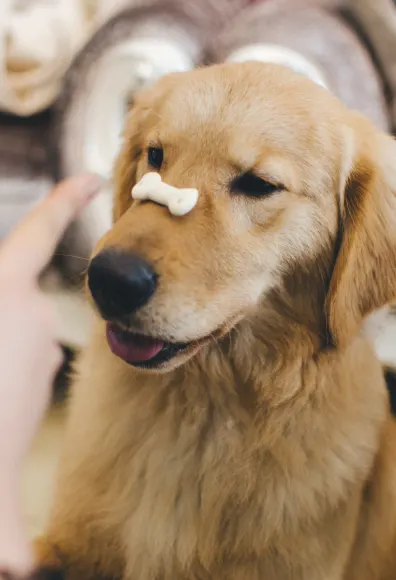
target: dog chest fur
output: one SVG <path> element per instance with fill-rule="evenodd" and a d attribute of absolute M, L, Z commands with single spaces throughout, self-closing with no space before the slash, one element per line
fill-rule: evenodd
<path fill-rule="evenodd" d="M 101 362 L 96 358 L 95 340 L 80 362 L 80 379 L 75 386 L 66 448 L 69 452 L 63 462 L 65 476 L 56 505 L 67 506 L 66 494 L 73 493 L 74 484 L 85 497 L 84 505 L 75 505 L 81 517 L 69 513 L 69 522 L 88 518 L 86 542 L 93 530 L 105 530 L 100 553 L 105 552 L 106 534 L 116 535 L 120 557 L 126 566 L 126 578 L 181 580 L 224 578 L 245 578 L 248 569 L 252 579 L 275 578 L 281 569 L 292 578 L 309 578 L 298 571 L 314 573 L 310 562 L 315 563 L 315 578 L 328 577 L 334 561 L 337 569 L 344 564 L 351 547 L 346 538 L 353 535 L 363 482 L 371 468 L 379 435 L 378 426 L 385 412 L 384 400 L 362 392 L 358 384 L 348 384 L 349 398 L 336 381 L 338 373 L 328 374 L 328 382 L 322 378 L 325 366 L 334 369 L 334 361 L 319 360 L 302 370 L 289 363 L 286 374 L 261 376 L 260 393 L 268 391 L 268 399 L 259 403 L 251 384 L 235 385 L 235 370 L 221 352 L 211 351 L 212 360 L 204 360 L 168 377 L 151 377 L 132 372 L 122 363 L 103 353 Z M 299 394 L 293 401 L 270 408 L 272 393 L 281 388 L 294 393 L 287 381 L 298 382 Z M 71 469 L 70 464 L 75 462 L 70 453 L 78 445 L 80 462 Z M 345 550 L 344 561 L 332 556 Z M 302 382 L 312 385 L 309 392 L 303 391 Z M 319 381 L 305 381 L 307 372 Z M 205 374 L 205 364 L 212 369 L 210 377 Z M 253 390 L 249 403 L 243 396 Z M 55 516 L 53 535 L 56 541 L 57 533 Z M 92 457 L 93 446 L 99 451 Z"/>

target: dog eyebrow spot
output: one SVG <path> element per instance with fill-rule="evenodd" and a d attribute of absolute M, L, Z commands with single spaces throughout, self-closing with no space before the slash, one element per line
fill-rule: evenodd
<path fill-rule="evenodd" d="M 194 188 L 178 188 L 170 185 L 162 181 L 160 174 L 156 172 L 150 172 L 145 174 L 139 182 L 134 185 L 131 194 L 133 199 L 137 199 L 143 201 L 151 201 L 158 204 L 167 206 L 171 214 L 177 216 L 181 216 L 190 212 L 195 206 L 198 200 L 198 190 Z"/>

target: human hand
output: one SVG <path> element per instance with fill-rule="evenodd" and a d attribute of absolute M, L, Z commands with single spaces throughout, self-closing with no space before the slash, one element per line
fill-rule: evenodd
<path fill-rule="evenodd" d="M 47 406 L 54 377 L 62 359 L 61 349 L 56 341 L 57 320 L 51 305 L 39 289 L 38 280 L 42 271 L 50 260 L 63 233 L 77 213 L 98 191 L 100 183 L 96 176 L 84 175 L 63 182 L 23 221 L 0 247 L 0 326 L 2 330 L 0 340 L 0 468 L 2 472 L 18 473 L 28 450 L 33 436 Z"/>
<path fill-rule="evenodd" d="M 37 428 L 49 402 L 53 380 L 62 360 L 61 349 L 56 340 L 57 320 L 52 306 L 39 289 L 39 276 L 51 258 L 64 231 L 75 216 L 94 196 L 100 188 L 100 179 L 92 175 L 83 175 L 63 182 L 55 188 L 51 195 L 26 218 L 3 243 L 0 248 L 0 480 L 0 563 L 7 563 L 17 568 L 26 569 L 31 562 L 30 548 L 24 535 L 19 506 L 19 487 L 22 466 Z"/>

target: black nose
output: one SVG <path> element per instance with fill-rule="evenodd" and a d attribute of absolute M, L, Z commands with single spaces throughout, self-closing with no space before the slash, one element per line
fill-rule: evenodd
<path fill-rule="evenodd" d="M 148 302 L 156 290 L 157 278 L 155 271 L 143 258 L 136 254 L 113 250 L 107 250 L 100 253 L 92 260 L 88 269 L 88 285 L 91 293 L 103 317 L 109 320 L 131 314 Z"/>

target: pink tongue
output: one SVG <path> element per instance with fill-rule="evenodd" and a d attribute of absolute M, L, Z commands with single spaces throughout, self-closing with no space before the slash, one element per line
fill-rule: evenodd
<path fill-rule="evenodd" d="M 111 351 L 117 356 L 129 363 L 138 363 L 148 361 L 154 358 L 163 348 L 165 344 L 163 341 L 157 340 L 142 336 L 124 332 L 116 326 L 108 322 L 107 329 L 107 338 Z"/>

